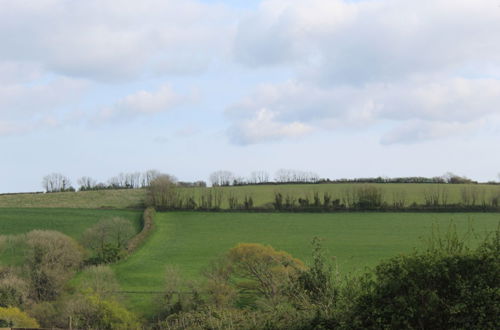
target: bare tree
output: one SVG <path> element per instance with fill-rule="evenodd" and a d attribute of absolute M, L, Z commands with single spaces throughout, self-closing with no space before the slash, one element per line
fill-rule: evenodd
<path fill-rule="evenodd" d="M 149 170 L 142 174 L 142 187 L 148 187 L 154 179 L 155 179 L 162 174 L 159 171 L 155 170 Z"/>
<path fill-rule="evenodd" d="M 224 170 L 218 170 L 220 171 L 213 172 L 210 176 L 209 178 L 212 185 L 213 186 L 228 186 L 232 183 L 234 179 L 234 175 L 232 172 Z"/>
<path fill-rule="evenodd" d="M 281 169 L 276 172 L 275 177 L 275 181 L 279 183 L 314 183 L 318 181 L 320 177 L 316 173 L 297 170 L 287 169 Z"/>
<path fill-rule="evenodd" d="M 97 184 L 96 180 L 95 180 L 90 177 L 85 176 L 78 179 L 78 183 L 80 186 L 80 188 L 79 189 L 83 191 L 84 190 L 89 190 L 94 189 L 97 185 Z"/>
<path fill-rule="evenodd" d="M 42 180 L 42 185 L 46 192 L 58 192 L 67 191 L 72 189 L 71 184 L 71 182 L 69 178 L 59 173 L 51 173 L 53 174 L 46 175 Z"/>
<path fill-rule="evenodd" d="M 269 182 L 269 176 L 268 172 L 261 170 L 257 170 L 259 171 L 253 171 L 250 176 L 250 182 L 256 184 Z"/>

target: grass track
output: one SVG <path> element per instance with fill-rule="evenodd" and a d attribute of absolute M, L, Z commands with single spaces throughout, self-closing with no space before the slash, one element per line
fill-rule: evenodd
<path fill-rule="evenodd" d="M 495 228 L 500 220 L 500 214 L 477 213 L 473 214 L 375 213 L 299 214 L 274 213 L 270 214 L 254 213 L 218 213 L 173 212 L 169 213 L 158 213 L 155 219 L 156 229 L 146 244 L 127 260 L 113 267 L 125 291 L 157 291 L 163 288 L 165 266 L 172 265 L 178 267 L 184 277 L 193 280 L 200 279 L 200 271 L 209 261 L 240 242 L 253 242 L 269 244 L 276 248 L 289 252 L 294 256 L 307 261 L 310 254 L 310 241 L 315 235 L 324 238 L 324 245 L 331 255 L 336 256 L 341 271 L 359 271 L 375 265 L 381 260 L 398 254 L 411 252 L 414 247 L 422 246 L 422 237 L 428 237 L 434 224 L 439 224 L 442 230 L 446 229 L 452 218 L 461 232 L 465 232 L 471 220 L 477 233 L 484 233 Z M 152 295 L 130 294 L 127 300 L 132 309 L 144 315 L 151 311 Z"/>

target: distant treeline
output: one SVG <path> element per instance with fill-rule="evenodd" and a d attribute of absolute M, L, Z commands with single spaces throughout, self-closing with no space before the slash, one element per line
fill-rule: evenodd
<path fill-rule="evenodd" d="M 115 190 L 120 189 L 136 189 L 145 188 L 149 186 L 153 180 L 162 175 L 158 170 L 149 170 L 145 172 L 140 172 L 122 173 L 109 179 L 106 183 L 98 182 L 94 179 L 88 176 L 84 176 L 78 179 L 79 191 Z M 53 173 L 44 177 L 41 184 L 47 193 L 60 192 L 75 192 L 77 189 L 72 186 L 71 181 L 68 177 L 59 173 Z M 190 182 L 181 182 L 176 182 L 177 185 L 183 187 L 206 187 L 206 182 L 202 181 Z"/>
<path fill-rule="evenodd" d="M 429 177 L 422 177 L 418 176 L 410 177 L 401 177 L 391 178 L 387 177 L 347 178 L 335 179 L 321 178 L 314 172 L 286 169 L 280 169 L 275 174 L 273 180 L 267 171 L 253 171 L 248 178 L 237 176 L 230 171 L 223 170 L 215 171 L 210 175 L 209 180 L 212 187 L 259 185 L 307 184 L 335 184 L 358 183 L 375 183 L 382 184 L 386 183 L 397 184 L 477 184 L 479 183 L 464 176 L 460 176 L 449 172 L 441 176 Z M 156 170 L 149 170 L 145 172 L 138 172 L 122 173 L 107 180 L 107 182 L 100 182 L 88 176 L 83 176 L 77 180 L 79 191 L 100 190 L 129 189 L 148 188 L 153 180 L 162 175 L 162 173 Z M 59 173 L 53 173 L 44 177 L 42 181 L 42 185 L 46 192 L 59 192 L 74 191 L 78 190 L 71 183 L 70 179 L 66 176 Z M 207 183 L 201 180 L 193 182 L 187 182 L 175 180 L 177 185 L 183 187 L 206 187 Z M 500 182 L 494 182 L 492 181 L 487 184 L 500 184 Z"/>
<path fill-rule="evenodd" d="M 434 185 L 426 188 L 422 191 L 423 203 L 419 204 L 408 199 L 406 190 L 402 189 L 393 191 L 388 196 L 381 187 L 368 184 L 360 184 L 346 187 L 335 195 L 328 192 L 305 192 L 301 195 L 295 193 L 276 191 L 273 199 L 262 205 L 254 205 L 253 197 L 248 193 L 243 195 L 220 187 L 195 191 L 179 189 L 172 177 L 164 175 L 152 181 L 148 189 L 146 205 L 161 210 L 244 211 L 313 212 L 358 211 L 461 211 L 478 211 L 489 212 L 500 211 L 500 189 L 496 191 L 488 191 L 475 184 L 464 185 L 460 190 L 460 202 L 450 203 L 449 188 L 445 185 Z"/>

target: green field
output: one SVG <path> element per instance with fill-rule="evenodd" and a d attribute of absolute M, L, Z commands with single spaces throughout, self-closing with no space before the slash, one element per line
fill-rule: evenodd
<path fill-rule="evenodd" d="M 13 235 L 26 233 L 34 229 L 52 230 L 56 230 L 68 235 L 78 240 L 86 229 L 102 219 L 117 216 L 128 219 L 133 222 L 138 230 L 140 226 L 140 220 L 142 212 L 138 211 L 124 210 L 101 210 L 79 209 L 46 209 L 0 208 L 0 235 Z M 14 263 L 19 256 L 14 252 L 10 254 L 8 250 L 0 255 L 0 263 Z"/>
<path fill-rule="evenodd" d="M 0 195 L 0 208 L 7 207 L 39 208 L 43 207 L 66 208 L 114 208 L 118 209 L 131 208 L 140 208 L 144 203 L 146 193 L 145 189 L 124 189 L 120 190 L 113 190 L 36 194 Z M 280 192 L 284 195 L 291 195 L 297 198 L 307 196 L 312 199 L 312 195 L 316 192 L 321 195 L 326 192 L 330 193 L 334 199 L 341 199 L 344 192 L 364 184 L 290 184 L 286 185 L 259 185 L 215 188 L 222 191 L 223 197 L 222 208 L 228 208 L 227 197 L 231 195 L 238 197 L 241 203 L 245 196 L 252 196 L 255 206 L 261 207 L 273 201 L 275 192 Z M 449 204 L 459 203 L 461 199 L 461 193 L 464 188 L 471 187 L 477 190 L 478 199 L 476 203 L 480 204 L 483 199 L 487 201 L 493 196 L 500 196 L 500 186 L 481 184 L 477 185 L 449 184 L 445 185 L 431 184 L 370 184 L 383 190 L 383 200 L 392 205 L 394 195 L 404 191 L 406 195 L 407 205 L 413 203 L 424 204 L 424 192 L 436 189 L 445 190 Z M 194 196 L 197 202 L 203 190 L 213 188 L 180 188 L 183 193 Z"/>
<path fill-rule="evenodd" d="M 394 213 L 339 213 L 335 214 L 231 213 L 172 212 L 168 213 L 158 213 L 155 219 L 156 229 L 145 245 L 125 261 L 114 266 L 115 271 L 124 291 L 157 291 L 163 288 L 166 265 L 176 266 L 186 279 L 196 280 L 201 278 L 200 271 L 210 261 L 238 243 L 249 242 L 269 244 L 278 249 L 284 250 L 301 259 L 307 261 L 311 252 L 310 241 L 315 235 L 325 239 L 324 244 L 330 255 L 335 256 L 340 270 L 344 272 L 361 271 L 366 267 L 372 267 L 382 259 L 402 253 L 410 253 L 412 249 L 423 245 L 422 237 L 428 237 L 434 224 L 445 230 L 452 219 L 461 233 L 465 232 L 471 222 L 476 233 L 483 233 L 495 229 L 500 219 L 500 214 L 472 213 L 468 214 Z M 128 294 L 127 301 L 132 309 L 146 315 L 151 312 L 152 294 Z"/>
<path fill-rule="evenodd" d="M 112 190 L 90 191 L 74 192 L 27 194 L 6 194 L 0 195 L 0 208 L 10 207 L 11 208 L 86 208 L 90 209 L 109 208 L 121 209 L 130 208 L 142 208 L 144 201 L 145 193 L 145 189 L 121 189 L 119 190 Z"/>

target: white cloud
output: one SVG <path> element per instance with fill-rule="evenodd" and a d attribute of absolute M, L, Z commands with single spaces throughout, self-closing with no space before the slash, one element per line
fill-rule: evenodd
<path fill-rule="evenodd" d="M 272 122 L 278 126 L 299 123 L 315 130 L 328 129 L 377 127 L 382 130 L 389 121 L 396 127 L 384 134 L 381 140 L 385 144 L 414 142 L 476 132 L 493 116 L 500 114 L 500 44 L 497 39 L 500 28 L 500 8 L 497 0 L 388 0 L 366 1 L 326 0 L 264 0 L 256 12 L 250 14 L 239 23 L 234 52 L 235 58 L 240 62 L 251 67 L 279 65 L 292 69 L 296 78 L 284 83 L 261 85 L 249 96 L 227 108 L 226 112 L 230 120 L 233 141 L 262 142 L 266 140 L 266 134 L 259 139 L 247 139 L 250 130 L 259 131 L 259 127 L 246 125 L 246 130 L 237 129 L 244 123 L 257 122 L 263 108 L 273 115 Z M 267 135 L 271 141 L 277 134 Z"/>
<path fill-rule="evenodd" d="M 404 123 L 396 128 L 384 134 L 381 139 L 381 144 L 407 143 L 407 144 L 425 141 L 429 140 L 433 140 L 451 137 L 464 136 L 476 132 L 484 126 L 484 120 L 481 120 L 468 123 L 458 122 L 442 122 L 444 121 L 429 122 L 418 120 L 413 120 Z"/>
<path fill-rule="evenodd" d="M 297 121 L 286 123 L 280 122 L 275 120 L 276 114 L 265 108 L 263 108 L 258 110 L 253 118 L 243 120 L 239 122 L 231 128 L 230 133 L 233 139 L 233 142 L 244 145 L 280 140 L 286 138 L 297 138 L 303 136 L 312 131 L 312 127 Z"/>
<path fill-rule="evenodd" d="M 28 84 L 8 84 L 0 85 L 0 119 L 24 122 L 28 122 L 33 119 L 38 119 L 48 115 L 52 115 L 69 106 L 82 95 L 88 85 L 82 81 L 66 78 L 59 78 L 47 82 L 43 82 Z"/>
<path fill-rule="evenodd" d="M 258 11 L 241 22 L 238 29 L 235 57 L 242 62 L 254 66 L 293 63 L 301 77 L 325 83 L 351 83 L 362 84 L 368 82 L 385 81 L 438 72 L 453 72 L 465 66 L 473 66 L 484 71 L 486 67 L 500 68 L 500 45 L 496 31 L 500 31 L 500 9 L 496 0 L 386 0 L 349 2 L 341 0 L 264 0 Z"/>
<path fill-rule="evenodd" d="M 0 3 L 0 61 L 28 61 L 38 63 L 50 72 L 105 81 L 111 81 L 137 78 L 154 69 L 156 64 L 172 60 L 172 54 L 197 54 L 208 60 L 217 54 L 223 53 L 227 47 L 233 24 L 227 9 L 220 6 L 204 4 L 193 0 L 145 0 L 141 1 L 125 0 L 91 0 L 85 1 L 45 0 L 28 2 L 13 0 L 7 0 Z M 177 67 L 170 71 L 165 63 L 163 72 L 179 74 L 200 70 L 200 62 L 198 58 L 188 58 L 183 59 L 183 67 Z"/>
<path fill-rule="evenodd" d="M 278 136 L 285 137 L 291 135 L 282 128 L 290 125 L 309 128 L 300 132 L 304 134 L 319 129 L 334 130 L 341 127 L 354 129 L 375 126 L 387 121 L 393 122 L 400 126 L 383 137 L 381 141 L 385 144 L 402 142 L 406 143 L 439 138 L 479 130 L 489 117 L 500 115 L 500 80 L 483 79 L 448 78 L 437 81 L 414 80 L 390 84 L 386 83 L 368 84 L 364 86 L 319 86 L 309 83 L 289 82 L 278 85 L 263 85 L 251 96 L 228 108 L 226 112 L 231 122 L 231 136 L 234 142 L 247 144 L 275 140 Z"/>
<path fill-rule="evenodd" d="M 101 109 L 93 121 L 96 122 L 100 122 L 114 120 L 121 120 L 135 116 L 148 115 L 152 115 L 164 112 L 194 100 L 195 96 L 191 95 L 181 95 L 174 92 L 170 85 L 164 85 L 154 92 L 142 90 L 118 100 L 114 105 Z"/>
<path fill-rule="evenodd" d="M 30 82 L 39 78 L 42 76 L 42 70 L 38 64 L 28 62 L 10 61 L 0 62 L 0 85 L 5 84 L 16 84 L 21 83 Z"/>

